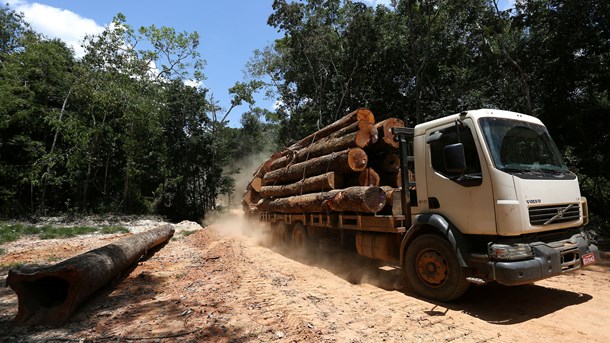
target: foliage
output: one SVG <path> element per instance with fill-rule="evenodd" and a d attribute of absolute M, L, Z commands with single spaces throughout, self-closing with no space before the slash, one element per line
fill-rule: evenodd
<path fill-rule="evenodd" d="M 47 225 L 41 226 L 18 224 L 12 224 L 0 223 L 0 244 L 3 244 L 17 240 L 21 237 L 27 235 L 36 235 L 41 239 L 69 238 L 81 235 L 96 233 L 104 234 L 125 233 L 130 232 L 127 228 L 120 226 L 106 226 L 98 228 L 97 227 L 81 226 L 69 226 L 65 227 L 61 226 L 53 226 Z"/>
<path fill-rule="evenodd" d="M 404 118 L 411 124 L 474 108 L 498 108 L 531 114 L 540 118 L 547 126 L 580 178 L 582 192 L 588 199 L 593 214 L 609 217 L 605 210 L 610 204 L 610 159 L 608 152 L 610 145 L 610 104 L 608 100 L 610 83 L 610 3 L 606 1 L 525 0 L 515 2 L 515 8 L 500 11 L 497 0 L 395 0 L 388 6 L 367 7 L 361 3 L 344 0 L 320 0 L 298 1 L 275 0 L 268 23 L 282 33 L 283 37 L 264 49 L 256 51 L 247 68 L 251 76 L 266 81 L 267 93 L 278 94 L 281 145 L 286 145 L 318 127 L 330 123 L 340 115 L 361 106 L 368 106 L 380 120 L 390 115 Z"/>
<path fill-rule="evenodd" d="M 247 159 L 276 150 L 355 109 L 366 105 L 380 120 L 390 116 L 403 118 L 412 124 L 468 109 L 484 107 L 505 109 L 532 114 L 545 122 L 571 167 L 579 176 L 583 195 L 587 196 L 592 214 L 605 217 L 591 223 L 604 227 L 610 202 L 610 140 L 610 100 L 610 2 L 601 0 L 579 1 L 549 0 L 516 1 L 514 9 L 500 11 L 495 0 L 396 0 L 374 8 L 349 0 L 274 1 L 268 23 L 284 35 L 269 46 L 256 51 L 247 66 L 249 79 L 237 82 L 229 91 L 233 98 L 229 104 L 218 104 L 209 89 L 186 86 L 184 81 L 203 81 L 205 60 L 198 54 L 199 35 L 154 25 L 133 30 L 120 13 L 102 34 L 87 37 L 84 46 L 87 55 L 79 59 L 61 42 L 35 34 L 20 14 L 3 5 L 0 14 L 0 215 L 9 216 L 63 211 L 143 213 L 153 211 L 175 219 L 201 220 L 207 212 L 218 210 L 220 197 L 237 193 L 236 177 Z M 278 98 L 276 113 L 255 107 L 252 94 L 262 89 Z M 249 110 L 242 115 L 241 128 L 229 127 L 226 118 L 237 106 L 248 104 Z"/>
<path fill-rule="evenodd" d="M 197 84 L 204 79 L 203 69 L 205 62 L 198 53 L 199 37 L 197 32 L 177 32 L 173 28 L 152 26 L 133 29 L 120 12 L 101 34 L 86 37 L 84 44 L 85 56 L 79 59 L 60 41 L 47 39 L 31 31 L 23 16 L 7 7 L 1 7 L 0 60 L 0 98 L 3 104 L 0 108 L 0 215 L 13 216 L 67 211 L 71 213 L 106 212 L 139 213 L 157 212 L 175 220 L 201 220 L 207 211 L 215 209 L 218 196 L 222 193 L 233 193 L 235 185 L 232 176 L 236 171 L 229 163 L 243 156 L 232 148 L 240 142 L 241 130 L 228 128 L 226 118 L 233 108 L 244 103 L 254 104 L 252 95 L 261 86 L 259 81 L 238 82 L 229 90 L 234 97 L 225 112 L 209 98 L 207 89 L 187 86 L 186 82 Z"/>

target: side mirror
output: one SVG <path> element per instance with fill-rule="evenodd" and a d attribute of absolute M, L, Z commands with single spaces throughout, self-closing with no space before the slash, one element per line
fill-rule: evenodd
<path fill-rule="evenodd" d="M 466 171 L 466 163 L 465 158 L 464 147 L 462 143 L 456 143 L 445 146 L 443 151 L 444 155 L 444 160 L 446 169 L 448 172 L 462 174 Z"/>

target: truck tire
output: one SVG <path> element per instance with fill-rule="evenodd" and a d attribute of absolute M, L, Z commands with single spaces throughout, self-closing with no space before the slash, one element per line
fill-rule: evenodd
<path fill-rule="evenodd" d="M 297 256 L 304 257 L 307 253 L 309 249 L 309 240 L 305 226 L 301 222 L 297 222 L 294 226 L 292 233 L 292 245 Z"/>
<path fill-rule="evenodd" d="M 405 254 L 405 263 L 404 267 L 408 282 L 413 290 L 424 297 L 440 301 L 451 301 L 457 299 L 465 293 L 470 284 L 466 279 L 464 269 L 460 266 L 457 258 L 450 243 L 442 237 L 431 234 L 425 234 L 418 237 L 409 245 Z"/>
<path fill-rule="evenodd" d="M 291 241 L 290 237 L 291 239 L 290 225 L 284 222 L 280 222 L 276 224 L 273 232 L 274 240 L 275 245 L 282 247 L 290 246 Z"/>

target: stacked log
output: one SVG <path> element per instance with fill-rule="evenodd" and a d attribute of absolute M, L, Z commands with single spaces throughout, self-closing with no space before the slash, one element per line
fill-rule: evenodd
<path fill-rule="evenodd" d="M 242 203 L 245 210 L 251 213 L 260 212 L 291 213 L 326 212 L 346 212 L 375 213 L 391 209 L 391 198 L 388 203 L 387 195 L 393 196 L 395 190 L 401 186 L 401 165 L 398 153 L 398 143 L 394 138 L 391 127 L 404 127 L 404 122 L 396 118 L 391 118 L 375 123 L 373 112 L 366 109 L 359 109 L 322 128 L 284 149 L 274 154 L 258 168 L 245 191 Z"/>

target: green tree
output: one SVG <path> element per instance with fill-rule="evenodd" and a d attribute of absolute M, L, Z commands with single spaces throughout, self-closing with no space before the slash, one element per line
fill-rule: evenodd
<path fill-rule="evenodd" d="M 607 152 L 610 148 L 610 104 L 609 100 L 610 84 L 610 2 L 598 0 L 582 2 L 576 1 L 538 0 L 517 3 L 513 26 L 523 33 L 516 52 L 524 61 L 524 68 L 529 71 L 535 114 L 545 122 L 560 147 L 565 150 L 572 167 L 579 172 L 583 194 L 589 197 L 590 207 L 594 213 L 605 215 L 605 210 L 610 204 L 610 159 Z"/>

